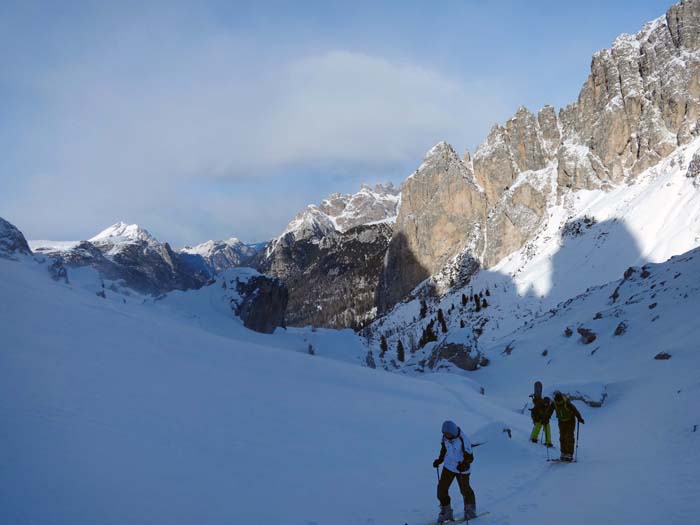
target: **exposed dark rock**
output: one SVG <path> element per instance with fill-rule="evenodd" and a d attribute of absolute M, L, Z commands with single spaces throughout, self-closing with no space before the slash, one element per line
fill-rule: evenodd
<path fill-rule="evenodd" d="M 700 149 L 694 155 L 689 165 L 686 173 L 686 177 L 692 179 L 695 186 L 700 186 Z"/>
<path fill-rule="evenodd" d="M 614 335 L 616 336 L 620 336 L 625 334 L 627 330 L 628 326 L 627 321 L 623 321 L 618 324 L 618 325 L 615 330 Z"/>
<path fill-rule="evenodd" d="M 581 341 L 587 345 L 591 343 L 596 340 L 597 336 L 593 331 L 584 327 L 577 327 L 577 331 L 581 336 Z"/>
<path fill-rule="evenodd" d="M 561 234 L 562 238 L 572 238 L 581 236 L 589 229 L 595 225 L 597 221 L 594 217 L 584 216 L 585 217 L 568 222 L 564 227 Z"/>
<path fill-rule="evenodd" d="M 671 358 L 672 357 L 671 354 L 670 354 L 666 352 L 661 352 L 656 355 L 655 355 L 654 359 L 659 360 L 667 360 Z"/>
<path fill-rule="evenodd" d="M 375 316 L 377 302 L 376 291 L 383 265 L 383 261 L 392 233 L 391 225 L 382 223 L 355 227 L 344 233 L 335 233 L 322 239 L 281 240 L 270 254 L 261 253 L 256 261 L 256 268 L 263 273 L 276 276 L 283 280 L 289 291 L 289 305 L 286 322 L 291 326 L 302 326 L 309 325 L 336 328 L 358 328 Z"/>
<path fill-rule="evenodd" d="M 286 286 L 278 279 L 262 275 L 257 275 L 244 282 L 238 281 L 236 289 L 243 299 L 236 309 L 236 314 L 240 317 L 247 328 L 261 333 L 273 333 L 278 326 L 284 327 L 285 314 L 289 297 Z"/>
<path fill-rule="evenodd" d="M 0 257 L 13 259 L 15 255 L 30 255 L 32 252 L 22 232 L 12 224 L 0 217 Z"/>
<path fill-rule="evenodd" d="M 489 361 L 480 352 L 472 350 L 471 347 L 458 343 L 442 343 L 436 347 L 428 360 L 428 367 L 432 369 L 436 368 L 443 360 L 451 363 L 462 369 L 472 371 L 489 364 Z"/>
<path fill-rule="evenodd" d="M 590 407 L 597 408 L 601 407 L 604 403 L 608 396 L 606 389 L 602 389 L 599 395 L 595 397 L 593 397 L 588 393 L 581 392 L 576 390 L 572 392 L 563 392 L 570 400 L 575 401 L 581 401 Z"/>
<path fill-rule="evenodd" d="M 67 285 L 69 282 L 68 277 L 66 269 L 60 260 L 54 260 L 48 267 L 48 271 L 51 278 L 55 281 L 64 281 Z"/>
<path fill-rule="evenodd" d="M 564 331 L 564 336 L 567 337 L 567 338 L 572 336 L 573 335 L 573 331 L 570 327 L 566 327 Z"/>

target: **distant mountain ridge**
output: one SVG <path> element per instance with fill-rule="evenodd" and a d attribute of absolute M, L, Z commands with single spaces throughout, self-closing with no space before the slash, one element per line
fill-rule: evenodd
<path fill-rule="evenodd" d="M 439 296 L 466 284 L 482 269 L 491 269 L 525 249 L 534 258 L 540 245 L 533 242 L 547 230 L 551 217 L 561 209 L 581 210 L 575 203 L 592 192 L 618 192 L 621 199 L 657 166 L 669 166 L 668 159 L 683 157 L 684 168 L 697 182 L 700 161 L 687 163 L 688 149 L 700 134 L 700 0 L 683 0 L 633 35 L 621 34 L 610 47 L 593 55 L 590 74 L 581 89 L 577 101 L 558 111 L 549 105 L 534 113 L 522 106 L 504 125 L 495 125 L 473 156 L 468 152 L 461 158 L 450 144 L 441 141 L 428 151 L 422 164 L 397 189 L 392 185 L 362 186 L 357 194 L 334 194 L 298 213 L 281 233 L 262 249 L 232 239 L 205 243 L 175 251 L 138 226 L 119 222 L 86 242 L 36 247 L 39 252 L 54 255 L 69 265 L 89 264 L 143 292 L 157 294 L 167 290 L 197 287 L 225 269 L 246 264 L 289 284 L 289 305 L 296 309 L 291 322 L 337 327 L 362 325 L 429 288 Z"/>

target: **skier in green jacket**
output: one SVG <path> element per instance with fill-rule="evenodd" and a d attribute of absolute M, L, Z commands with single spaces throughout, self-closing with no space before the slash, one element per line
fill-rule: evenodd
<path fill-rule="evenodd" d="M 579 411 L 565 395 L 558 391 L 554 395 L 554 403 L 548 412 L 550 417 L 554 411 L 556 411 L 558 422 L 560 438 L 561 461 L 573 461 L 574 448 L 575 440 L 574 435 L 576 420 L 581 424 L 586 424 Z"/>
<path fill-rule="evenodd" d="M 530 410 L 532 419 L 534 426 L 530 438 L 533 443 L 537 443 L 541 429 L 544 428 L 545 441 L 545 445 L 549 448 L 553 447 L 551 436 L 550 420 L 552 413 L 552 403 L 549 397 L 540 398 L 536 397 L 533 397 L 533 408 Z"/>

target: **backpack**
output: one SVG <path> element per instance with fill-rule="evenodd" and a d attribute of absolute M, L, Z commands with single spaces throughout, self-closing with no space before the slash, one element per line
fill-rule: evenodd
<path fill-rule="evenodd" d="M 460 432 L 459 438 L 462 444 L 463 456 L 464 457 L 463 462 L 464 463 L 468 466 L 470 466 L 474 459 L 474 457 L 473 453 L 468 453 L 466 450 L 463 439 Z"/>
<path fill-rule="evenodd" d="M 558 403 L 554 402 L 555 409 L 557 414 L 557 419 L 560 421 L 567 421 L 574 417 L 574 412 L 570 408 L 570 402 L 569 397 L 562 393 L 562 403 Z"/>

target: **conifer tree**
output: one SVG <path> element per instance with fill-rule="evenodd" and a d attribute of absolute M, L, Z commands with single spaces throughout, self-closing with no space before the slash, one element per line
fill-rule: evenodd
<path fill-rule="evenodd" d="M 405 360 L 405 353 L 403 344 L 401 340 L 398 341 L 397 350 L 397 357 L 400 362 L 404 362 Z"/>
<path fill-rule="evenodd" d="M 426 317 L 427 311 L 427 307 L 426 303 L 424 299 L 421 299 L 420 302 L 420 318 L 423 319 Z"/>

